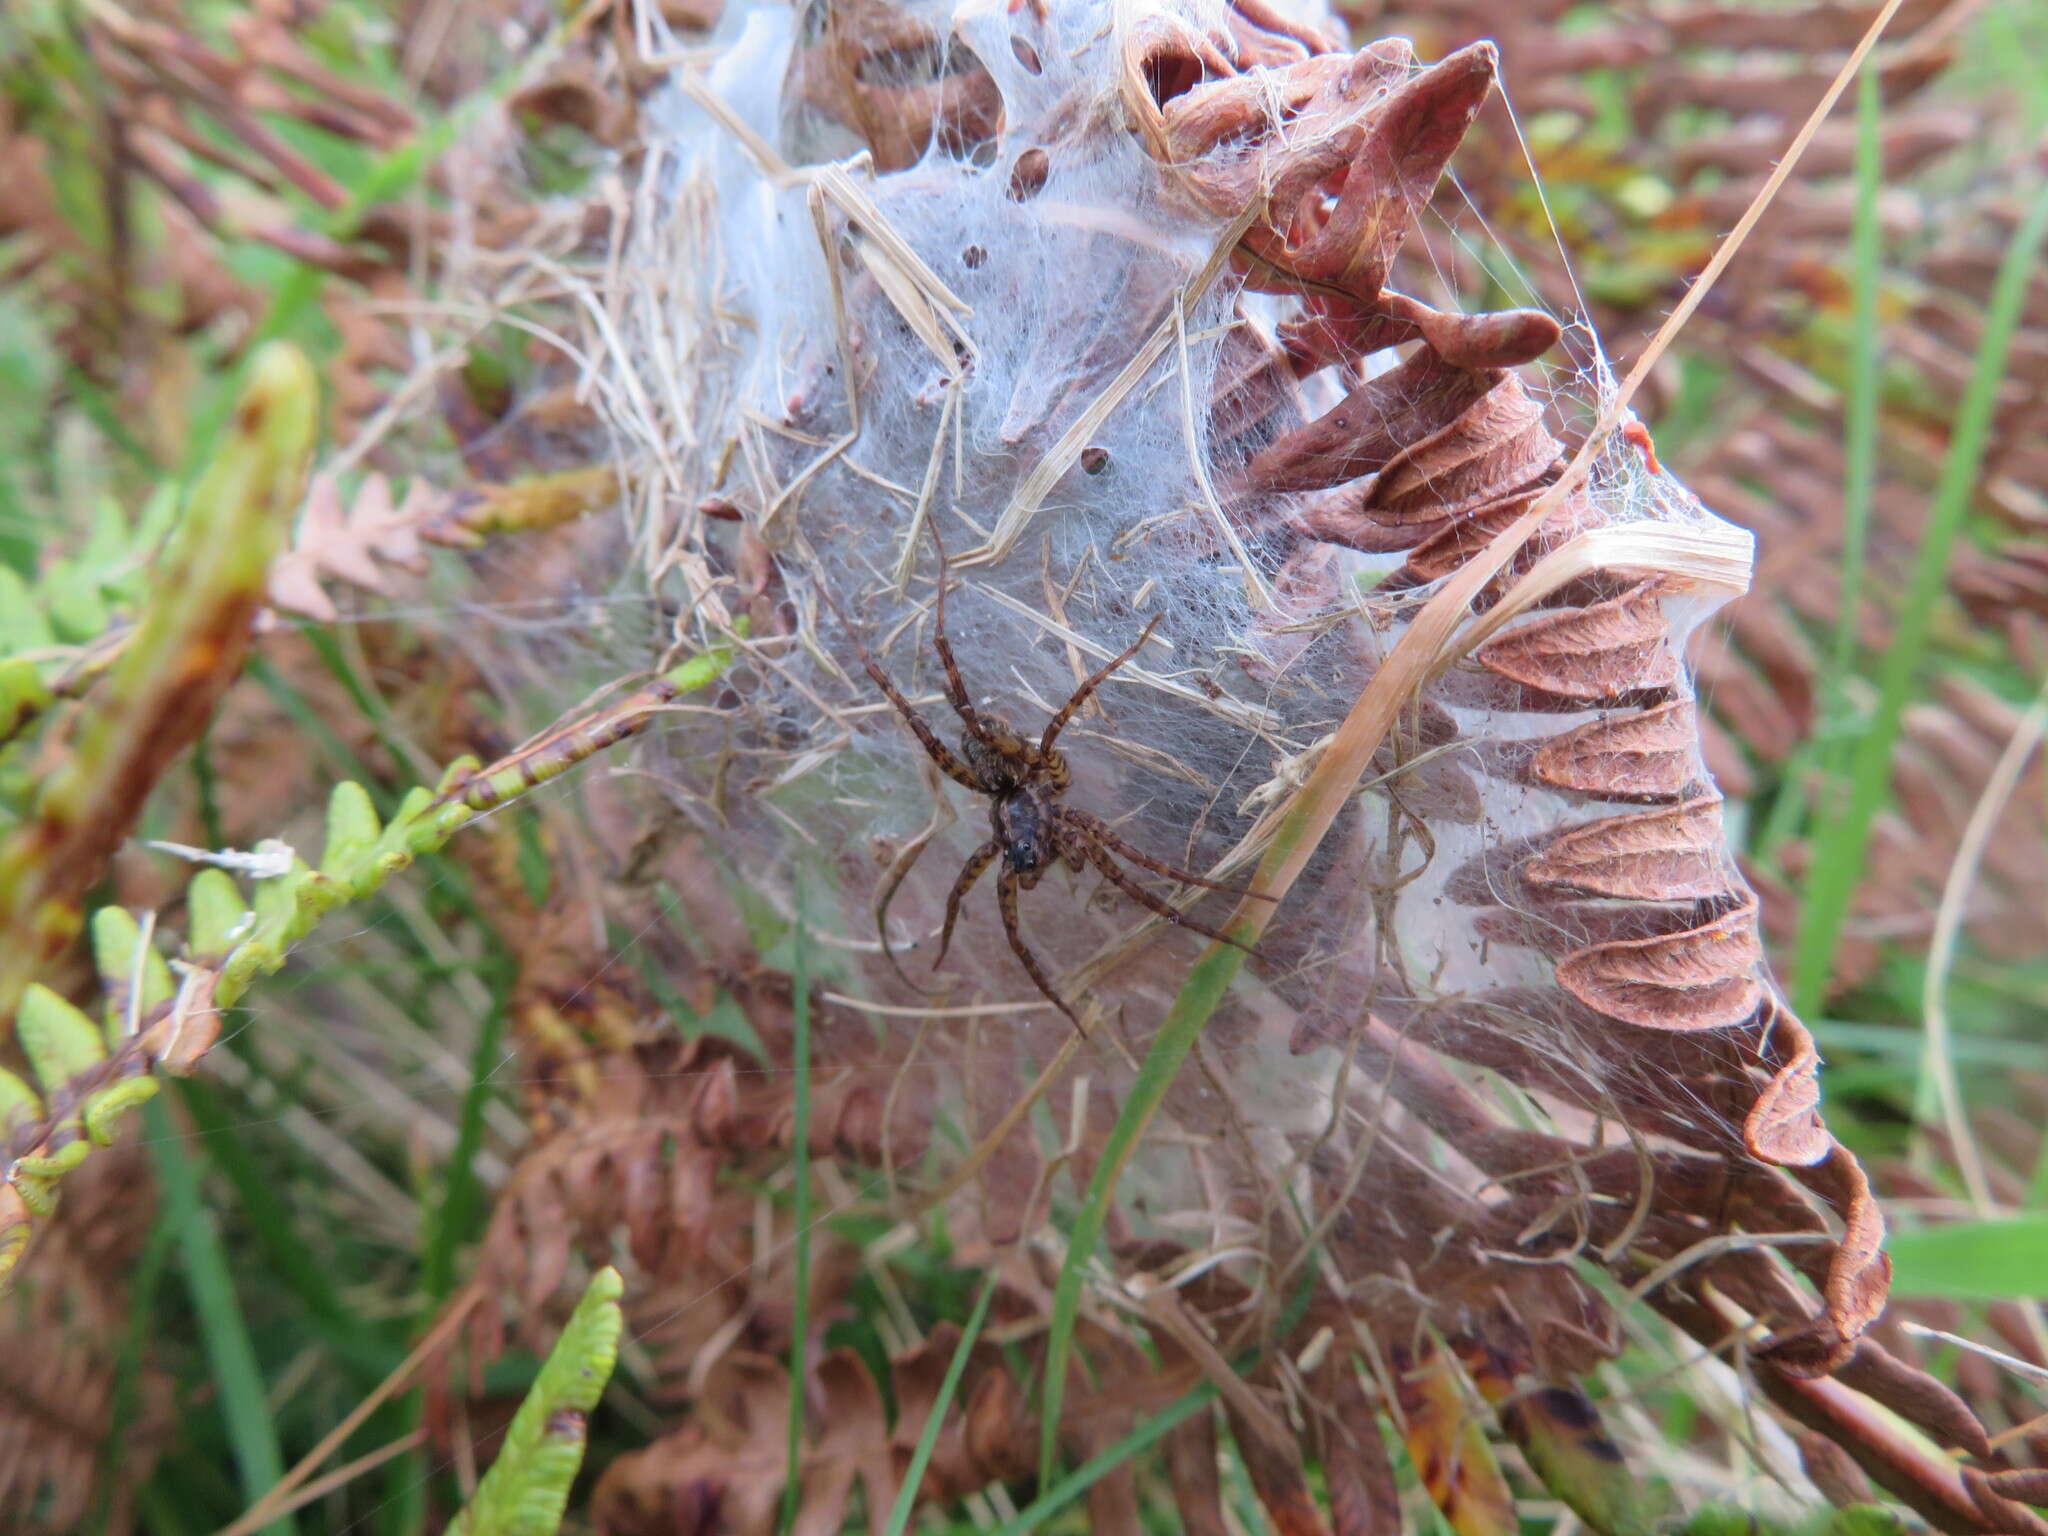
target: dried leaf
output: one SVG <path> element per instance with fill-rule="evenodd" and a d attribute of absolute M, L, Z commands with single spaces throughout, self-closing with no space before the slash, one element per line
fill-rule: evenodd
<path fill-rule="evenodd" d="M 0 1416 L 0 1506 L 15 1512 L 9 1528 L 27 1536 L 58 1536 L 88 1528 L 96 1498 L 106 1495 L 110 1532 L 134 1529 L 135 1497 L 176 1428 L 172 1384 L 156 1367 L 145 1363 L 130 1384 L 139 1393 L 120 1456 L 103 1460 L 103 1441 L 120 1383 L 129 1297 L 128 1276 L 151 1224 L 152 1183 L 146 1162 L 132 1145 L 99 1154 L 66 1178 L 63 1204 L 38 1238 L 33 1259 L 0 1302 L 0 1357 L 6 1360 Z"/>
<path fill-rule="evenodd" d="M 1506 630 L 1480 647 L 1475 657 L 1481 666 L 1521 684 L 1577 700 L 1614 699 L 1637 690 L 1668 686 L 1676 679 L 1676 662 L 1667 645 L 1660 582 L 1644 581 L 1618 596 L 1567 611 L 1543 615 Z"/>
<path fill-rule="evenodd" d="M 1447 164 L 1492 89 L 1499 62 L 1499 52 L 1488 42 L 1471 44 L 1412 76 L 1389 96 L 1368 102 L 1354 146 L 1346 144 L 1335 174 L 1308 156 L 1288 156 L 1293 163 L 1274 176 L 1273 216 L 1248 230 L 1242 245 L 1248 252 L 1286 277 L 1326 285 L 1365 303 L 1374 301 L 1419 209 L 1425 208 Z"/>
<path fill-rule="evenodd" d="M 1753 897 L 1722 916 L 1675 934 L 1598 944 L 1565 957 L 1557 966 L 1557 982 L 1594 1011 L 1626 1023 L 1657 1029 L 1696 1030 L 1740 1024 L 1754 1015 L 1765 994 L 1756 970 L 1762 957 Z"/>
<path fill-rule="evenodd" d="M 1801 1181 L 1824 1197 L 1842 1219 L 1844 1231 L 1828 1261 L 1827 1278 L 1822 1288 L 1829 1322 L 1843 1339 L 1857 1339 L 1882 1313 L 1888 1291 L 1891 1268 L 1889 1257 L 1882 1252 L 1885 1224 L 1866 1175 L 1853 1154 L 1837 1142 L 1826 1159 L 1797 1172 Z"/>
<path fill-rule="evenodd" d="M 1669 808 L 1611 817 L 1573 827 L 1557 835 L 1522 866 L 1522 877 L 1530 883 L 1594 895 L 1646 901 L 1703 899 L 1730 894 L 1735 879 L 1722 832 L 1719 795 L 1706 795 Z"/>
<path fill-rule="evenodd" d="M 1638 712 L 1617 714 L 1579 726 L 1541 743 L 1529 761 L 1530 776 L 1554 787 L 1607 798 L 1657 800 L 1675 798 L 1696 783 L 1697 720 L 1692 702 L 1681 699 Z"/>
<path fill-rule="evenodd" d="M 1806 1028 L 1778 1005 L 1768 1041 L 1774 1058 L 1782 1062 L 1772 1079 L 1758 1095 L 1743 1123 L 1744 1142 L 1755 1155 L 1782 1166 L 1809 1166 L 1825 1159 L 1833 1149 L 1833 1141 L 1820 1117 L 1819 1054 Z"/>
<path fill-rule="evenodd" d="M 1278 1536 L 1323 1536 L 1327 1529 L 1312 1495 L 1298 1449 L 1291 1443 L 1277 1443 L 1229 1406 L 1225 1407 L 1241 1466 Z"/>
<path fill-rule="evenodd" d="M 1398 1488 L 1380 1429 L 1379 1419 L 1359 1385 L 1357 1371 L 1346 1362 L 1323 1373 L 1325 1378 L 1336 1377 L 1329 1414 L 1318 1416 L 1316 1424 L 1334 1536 L 1392 1536 L 1406 1529 Z"/>
<path fill-rule="evenodd" d="M 1927 1433 L 1938 1444 L 1981 1458 L 1990 1458 L 1995 1452 L 1985 1431 L 1967 1405 L 1950 1387 L 1925 1371 L 1913 1367 L 1870 1338 L 1861 1340 L 1849 1361 L 1835 1372 L 1838 1380 L 1884 1406 Z"/>
<path fill-rule="evenodd" d="M 1162 1446 L 1165 1469 L 1184 1536 L 1228 1536 L 1230 1527 L 1223 1512 L 1215 1419 L 1212 1413 L 1197 1413 L 1167 1434 Z"/>
<path fill-rule="evenodd" d="M 1403 569 L 1388 583 L 1420 584 L 1445 579 L 1472 560 L 1488 543 L 1521 516 L 1543 491 L 1539 487 L 1475 509 L 1417 543 Z M 1509 574 L 1519 574 L 1577 533 L 1600 525 L 1604 516 L 1583 489 L 1563 499 L 1546 517 L 1506 569 Z"/>
<path fill-rule="evenodd" d="M 1518 376 L 1507 375 L 1442 428 L 1403 447 L 1388 461 L 1366 492 L 1362 511 L 1375 521 L 1397 524 L 1432 523 L 1484 507 L 1527 487 L 1555 465 L 1563 448 L 1545 426 L 1542 409 L 1529 395 Z"/>
<path fill-rule="evenodd" d="M 1483 1432 L 1479 1417 L 1471 1412 L 1459 1385 L 1457 1365 L 1450 1355 L 1429 1345 L 1416 1359 L 1396 1361 L 1395 1383 L 1403 1437 L 1425 1489 L 1458 1536 L 1510 1536 L 1518 1530 L 1513 1497 Z"/>
<path fill-rule="evenodd" d="M 1501 375 L 1452 368 L 1426 349 L 1385 374 L 1363 382 L 1327 412 L 1279 439 L 1250 462 L 1233 487 L 1234 494 L 1266 496 L 1335 486 L 1381 469 L 1413 442 L 1447 427 L 1497 387 Z"/>
<path fill-rule="evenodd" d="M 402 503 L 394 505 L 388 480 L 381 473 L 368 475 L 351 501 L 344 501 L 337 477 L 322 473 L 311 482 L 292 546 L 272 567 L 268 597 L 272 608 L 324 622 L 336 622 L 340 613 L 322 588 L 323 578 L 336 578 L 373 593 L 391 594 L 386 564 L 418 572 L 426 569 L 421 537 L 423 525 L 444 513 L 450 497 L 416 478 Z"/>

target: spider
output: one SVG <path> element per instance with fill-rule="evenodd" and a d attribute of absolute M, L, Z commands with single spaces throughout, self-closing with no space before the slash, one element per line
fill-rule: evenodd
<path fill-rule="evenodd" d="M 1088 864 L 1125 896 L 1169 922 L 1256 954 L 1248 945 L 1173 908 L 1117 866 L 1116 857 L 1184 884 L 1235 894 L 1248 894 L 1246 887 L 1218 882 L 1149 856 L 1122 839 L 1100 818 L 1062 802 L 1071 780 L 1067 759 L 1055 746 L 1058 737 L 1100 685 L 1140 651 L 1159 621 L 1155 614 L 1131 645 L 1083 681 L 1032 743 L 998 715 L 974 707 L 945 631 L 946 562 L 941 552 L 932 644 L 944 669 L 946 699 L 965 727 L 957 752 L 946 745 L 847 626 L 867 675 L 893 706 L 933 762 L 951 779 L 990 801 L 991 836 L 970 854 L 949 892 L 934 970 L 944 961 L 964 899 L 992 864 L 999 862 L 997 905 L 1010 946 L 1037 989 L 1079 1028 L 1076 1011 L 1057 992 L 1019 930 L 1018 893 L 1033 889 L 1058 860 L 1078 874 Z"/>

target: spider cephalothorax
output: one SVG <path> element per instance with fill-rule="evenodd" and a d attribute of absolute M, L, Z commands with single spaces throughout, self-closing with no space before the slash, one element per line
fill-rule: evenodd
<path fill-rule="evenodd" d="M 1117 857 L 1185 884 L 1240 894 L 1245 888 L 1212 880 L 1153 858 L 1128 844 L 1096 816 L 1061 803 L 1071 779 L 1066 759 L 1055 747 L 1056 739 L 1098 687 L 1143 648 L 1158 621 L 1156 615 L 1131 645 L 1080 684 L 1034 743 L 1000 717 L 979 711 L 971 702 L 944 627 L 947 571 L 941 555 L 932 641 L 945 675 L 945 696 L 965 726 L 958 753 L 948 747 L 856 638 L 854 642 L 868 676 L 890 701 L 931 759 L 954 781 L 990 800 L 991 835 L 969 857 L 948 895 L 935 968 L 945 959 L 963 899 L 987 869 L 1000 860 L 998 907 L 1010 946 L 1038 989 L 1071 1019 L 1079 1021 L 1070 1005 L 1057 993 L 1020 932 L 1017 914 L 1018 893 L 1035 887 L 1053 863 L 1063 860 L 1076 873 L 1091 865 L 1115 888 L 1162 918 L 1217 940 L 1249 948 L 1230 936 L 1183 914 L 1140 884 L 1114 861 Z"/>
<path fill-rule="evenodd" d="M 1056 856 L 1052 825 L 1057 807 L 1054 798 L 1069 782 L 1064 756 L 1056 751 L 1038 753 L 1000 717 L 982 715 L 987 741 L 968 731 L 961 738 L 959 754 L 990 799 L 991 829 L 1005 867 L 1023 877 L 1028 890 Z"/>

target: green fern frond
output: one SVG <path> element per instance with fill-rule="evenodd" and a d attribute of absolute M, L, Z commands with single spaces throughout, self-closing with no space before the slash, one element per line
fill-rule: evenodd
<path fill-rule="evenodd" d="M 500 1453 L 469 1503 L 447 1527 L 447 1536 L 553 1536 L 559 1527 L 570 1489 L 582 1462 L 588 1414 L 599 1400 L 614 1368 L 623 1321 L 618 1301 L 623 1287 L 618 1270 L 608 1267 L 596 1274 L 512 1421 Z"/>
<path fill-rule="evenodd" d="M 178 536 L 157 571 L 148 608 L 84 712 L 61 763 L 38 783 L 23 819 L 0 842 L 0 1036 L 29 982 L 74 938 L 83 922 L 83 898 L 133 825 L 154 782 L 178 753 L 202 731 L 220 694 L 239 672 L 271 559 L 300 498 L 314 439 L 318 393 L 311 366 L 296 348 L 276 343 L 257 354 L 229 436 L 191 495 Z"/>
<path fill-rule="evenodd" d="M 0 1189 L 0 1292 L 37 1222 L 54 1208 L 57 1181 L 112 1135 L 113 1120 L 156 1092 L 153 1071 L 188 1072 L 218 1036 L 221 1011 L 235 1004 L 255 981 L 282 968 L 290 949 L 331 909 L 370 896 L 423 855 L 438 851 L 469 823 L 642 729 L 673 699 L 714 682 L 734 661 L 732 648 L 717 648 L 690 658 L 611 710 L 548 735 L 539 744 L 487 769 L 467 758 L 449 766 L 435 789 L 415 787 L 381 826 L 366 789 L 352 781 L 339 784 L 330 797 L 326 841 L 316 866 L 278 844 L 282 868 L 257 876 L 250 898 L 225 870 L 210 867 L 193 877 L 187 899 L 189 929 L 184 957 L 175 967 L 144 941 L 140 926 L 128 913 L 102 911 L 94 917 L 95 954 L 106 1005 L 106 1047 L 97 1026 L 57 995 L 32 986 L 22 1002 L 20 1028 L 43 1095 L 22 1083 L 0 1084 L 0 1113 L 19 1123 L 44 1120 L 58 1101 L 77 1103 L 15 1165 Z"/>

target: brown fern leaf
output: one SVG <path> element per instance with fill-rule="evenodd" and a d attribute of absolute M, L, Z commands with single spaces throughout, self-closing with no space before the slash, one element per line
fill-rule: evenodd
<path fill-rule="evenodd" d="M 86 1528 L 96 1510 L 104 1513 L 110 1532 L 135 1529 L 135 1497 L 175 1429 L 170 1381 L 145 1361 L 118 1456 L 108 1457 L 109 1433 L 128 1330 L 128 1274 L 150 1224 L 152 1202 L 145 1160 L 136 1148 L 105 1150 L 66 1180 L 64 1204 L 39 1237 L 34 1257 L 0 1304 L 0 1506 L 12 1512 L 10 1527 L 26 1536 L 58 1536 Z"/>
<path fill-rule="evenodd" d="M 1559 6 L 1524 8 L 1510 17 L 1466 0 L 1421 0 L 1415 4 L 1355 7 L 1376 29 L 1394 24 L 1439 51 L 1490 36 L 1512 64 L 1523 125 L 1540 113 L 1571 114 L 1582 132 L 1552 148 L 1536 144 L 1537 169 L 1605 210 L 1599 236 L 1589 248 L 1566 210 L 1561 228 L 1524 218 L 1515 128 L 1499 108 L 1482 111 L 1474 127 L 1499 153 L 1472 156 L 1458 186 L 1543 292 L 1566 293 L 1559 241 L 1587 273 L 1612 253 L 1628 280 L 1607 282 L 1591 270 L 1592 317 L 1612 354 L 1632 353 L 1757 186 L 1854 39 L 1851 13 L 1819 4 L 1780 12 L 1716 3 L 1620 14 L 1564 36 L 1554 28 Z M 1736 357 L 1746 377 L 1734 388 L 1767 404 L 1687 455 L 1704 501 L 1759 532 L 1761 557 L 1754 589 L 1696 651 L 1709 759 L 1724 788 L 1740 793 L 1758 770 L 1781 764 L 1814 729 L 1820 645 L 1839 605 L 1843 421 L 1837 385 L 1818 372 L 1846 303 L 1853 123 L 1831 122 L 1688 338 Z M 1881 594 L 1910 561 L 1957 403 L 1970 371 L 1998 255 L 2017 223 L 2033 151 L 2021 145 L 2005 171 L 1964 196 L 1944 190 L 1888 207 L 1890 245 L 1924 232 L 1937 237 L 1885 325 L 1884 353 L 1920 375 L 1921 392 L 1886 399 L 1872 557 Z M 1965 8 L 1934 0 L 1902 10 L 1877 57 L 1886 95 L 1885 184 L 1908 188 L 1960 145 L 2012 136 L 1994 108 L 1957 97 L 1943 79 Z M 1931 839 L 1933 784 L 1902 746 L 1899 799 L 1921 790 L 1910 826 L 1886 830 L 1838 958 L 1837 985 L 1866 976 L 1887 942 L 1923 943 L 1932 906 L 1928 869 L 1946 845 Z M 2019 530 L 2048 520 L 2047 402 L 2040 365 L 2048 292 L 2036 279 L 1975 492 L 1980 505 Z M 2033 670 L 2041 586 L 2029 548 L 1960 553 L 1952 587 L 1978 623 L 1994 627 Z M 1604 160 L 1584 127 L 1597 119 L 1584 71 L 1617 70 L 1631 83 L 1626 159 Z M 2025 927 L 2018 905 L 1992 899 L 1972 910 L 1972 933 L 2002 946 Z M 1669 192 L 1669 205 L 1651 217 L 1608 197 L 1646 175 Z M 1429 257 L 1456 281 L 1467 259 L 1454 241 L 1431 241 Z M 1769 932 L 1789 935 L 1794 917 L 1780 898 L 1766 903 Z M 1673 111 L 1687 103 L 1729 120 L 1710 132 Z M 1877 609 L 1864 615 L 1863 642 L 1882 648 L 1886 623 Z M 1437 211 L 1455 226 L 1465 213 L 1446 198 Z M 2030 836 L 2021 814 L 2001 849 Z M 1968 794 L 1969 779 L 1947 781 L 1949 795 Z"/>
<path fill-rule="evenodd" d="M 321 585 L 325 579 L 336 579 L 388 597 L 393 591 L 387 565 L 419 574 L 426 568 L 421 536 L 423 524 L 443 513 L 451 498 L 422 479 L 414 479 L 402 502 L 394 503 L 389 480 L 378 472 L 367 476 L 351 498 L 345 498 L 337 476 L 323 473 L 312 480 L 291 548 L 272 565 L 268 598 L 273 609 L 324 622 L 335 622 L 341 615 Z"/>
<path fill-rule="evenodd" d="M 769 1536 L 775 1529 L 788 1470 L 788 1376 L 780 1358 L 733 1351 L 709 1368 L 690 1422 L 646 1448 L 617 1458 L 601 1477 L 593 1497 L 593 1514 L 605 1536 L 668 1536 L 675 1532 L 729 1532 L 736 1536 Z M 956 1331 L 943 1327 L 891 1363 L 897 1423 L 892 1431 L 875 1380 L 856 1354 L 841 1350 L 823 1356 L 812 1371 L 808 1435 L 797 1471 L 804 1530 L 839 1530 L 856 1488 L 877 1521 L 891 1508 L 936 1392 L 959 1341 Z M 938 1502 L 1027 1474 L 1035 1451 L 1035 1431 L 1023 1395 L 992 1348 L 981 1345 L 967 1371 L 926 1469 L 919 1497 Z"/>

